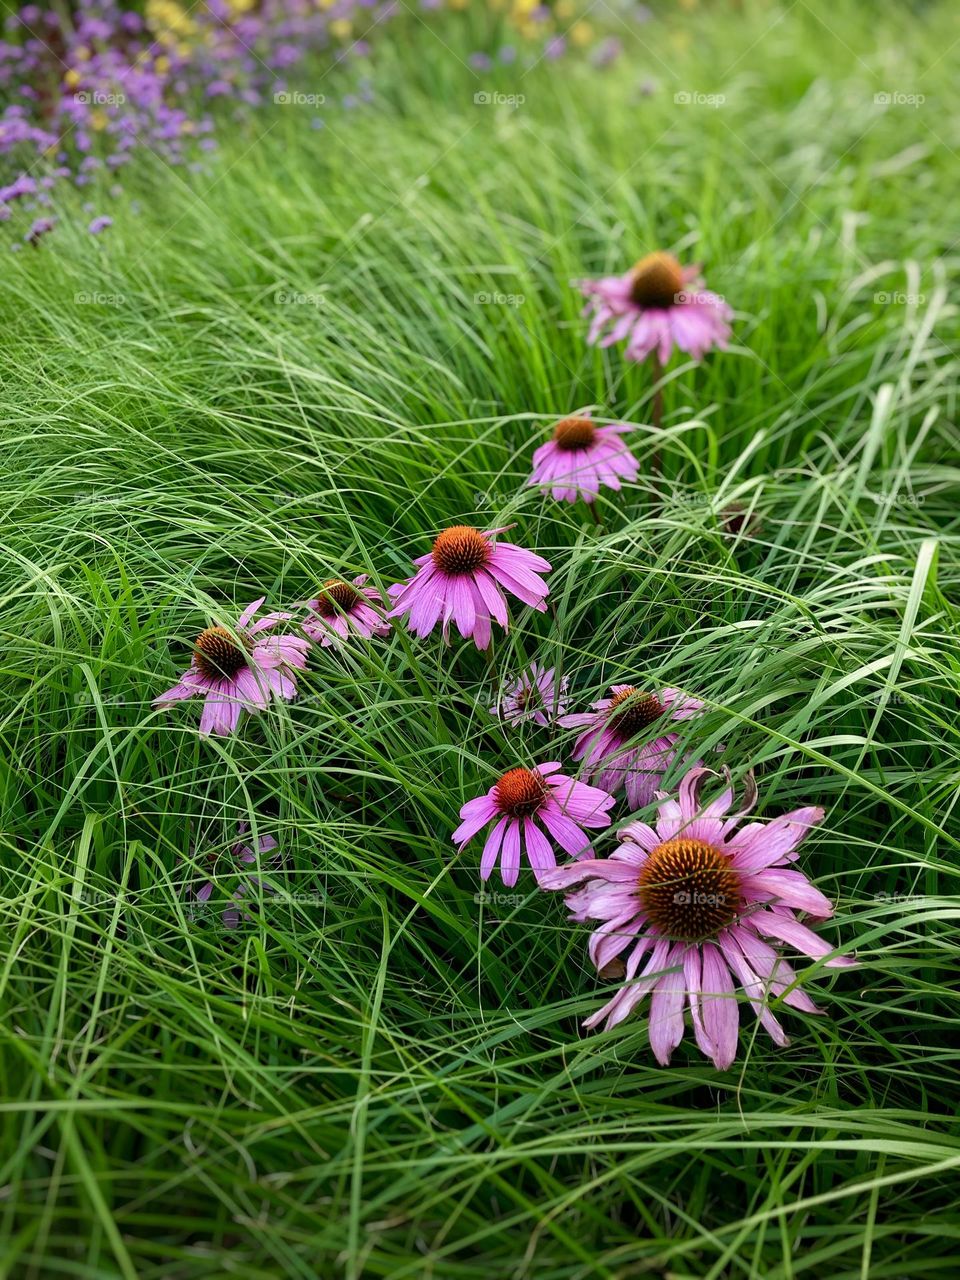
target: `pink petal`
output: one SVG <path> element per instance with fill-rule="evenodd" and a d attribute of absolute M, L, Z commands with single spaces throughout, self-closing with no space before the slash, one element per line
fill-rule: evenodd
<path fill-rule="evenodd" d="M 508 821 L 508 817 L 504 816 L 492 829 L 488 836 L 482 853 L 480 869 L 481 879 L 487 881 L 499 857 L 504 834 Z"/>
<path fill-rule="evenodd" d="M 664 974 L 653 991 L 649 1016 L 649 1037 L 651 1049 L 661 1065 L 668 1066 L 673 1050 L 679 1045 L 684 1033 L 683 1010 L 685 994 L 685 980 L 682 964 L 682 948 L 677 946 L 668 957 L 664 966 L 681 965 L 677 970 Z"/>
<path fill-rule="evenodd" d="M 774 937 L 813 959 L 821 959 L 830 954 L 834 949 L 829 943 L 804 925 L 784 913 L 765 910 L 754 913 L 748 917 L 750 925 L 764 935 Z M 857 964 L 853 956 L 837 955 L 825 962 L 827 967 L 852 967 Z"/>
<path fill-rule="evenodd" d="M 736 1056 L 739 1026 L 739 1010 L 731 974 L 719 951 L 710 942 L 702 946 L 701 1014 L 705 1031 L 715 1046 L 713 1061 L 718 1070 L 727 1070 Z"/>

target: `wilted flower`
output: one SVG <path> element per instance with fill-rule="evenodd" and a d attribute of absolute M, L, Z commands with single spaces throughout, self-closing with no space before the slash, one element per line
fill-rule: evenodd
<path fill-rule="evenodd" d="M 583 761 L 595 784 L 612 793 L 625 786 L 627 800 L 633 810 L 650 803 L 664 775 L 676 759 L 679 736 L 665 727 L 668 722 L 688 720 L 701 712 L 703 703 L 672 688 L 665 688 L 658 694 L 644 692 L 633 685 L 619 684 L 611 687 L 611 696 L 594 702 L 590 712 L 566 715 L 559 721 L 562 726 L 586 729 L 575 741 L 572 758 Z M 651 742 L 634 742 L 639 734 L 662 721 L 666 722 Z"/>
<path fill-rule="evenodd" d="M 510 725 L 516 725 L 530 720 L 543 728 L 565 713 L 568 677 L 563 677 L 558 686 L 555 668 L 545 668 L 534 661 L 518 678 L 509 681 L 500 701 L 490 708 L 491 714 Z"/>
<path fill-rule="evenodd" d="M 278 841 L 270 834 L 258 838 L 256 852 L 242 840 L 250 830 L 248 821 L 238 824 L 238 841 L 231 846 L 230 854 L 234 861 L 236 871 L 242 871 L 244 867 L 258 864 L 261 868 L 267 863 L 263 856 L 274 852 L 278 847 Z M 231 896 L 233 903 L 240 904 L 250 889 L 262 888 L 269 893 L 276 892 L 271 885 L 257 876 L 242 875 Z M 235 905 L 223 910 L 221 917 L 226 928 L 233 929 L 239 924 L 241 913 L 239 906 Z M 206 903 L 214 893 L 215 883 L 213 879 L 207 879 L 194 891 L 197 902 Z M 217 854 L 209 857 L 210 862 L 217 861 Z M 277 854 L 268 861 L 276 862 Z"/>

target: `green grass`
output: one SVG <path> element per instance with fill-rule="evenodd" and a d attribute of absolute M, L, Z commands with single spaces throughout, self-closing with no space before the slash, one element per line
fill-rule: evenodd
<path fill-rule="evenodd" d="M 0 840 L 3 850 L 1 1276 L 15 1278 L 488 1277 L 911 1280 L 956 1272 L 957 1064 L 958 526 L 955 186 L 958 102 L 951 50 L 960 28 L 949 6 L 723 6 L 646 27 L 624 63 L 602 75 L 575 61 L 476 78 L 460 60 L 473 45 L 458 26 L 397 28 L 378 65 L 378 104 L 311 130 L 305 113 L 276 107 L 233 130 L 209 177 L 142 168 L 139 216 L 122 207 L 100 240 L 70 226 L 7 261 L 2 297 L 0 528 Z M 235 740 L 198 740 L 198 708 L 152 711 L 210 616 L 265 593 L 273 606 L 304 599 L 330 573 L 367 572 L 385 586 L 405 575 L 438 527 L 459 521 L 501 526 L 552 560 L 552 615 L 525 616 L 494 649 L 499 674 L 535 657 L 563 665 L 582 704 L 619 677 L 680 686 L 710 703 L 698 749 L 720 746 L 735 777 L 756 770 L 763 816 L 822 802 L 828 821 L 804 847 L 802 866 L 838 906 L 823 934 L 862 960 L 856 971 L 802 970 L 826 1016 L 786 1015 L 792 1046 L 777 1051 L 745 1011 L 738 1062 L 721 1075 L 686 1040 L 666 1070 L 651 1058 L 642 1017 L 598 1036 L 578 1026 L 612 989 L 589 969 L 585 931 L 524 877 L 516 903 L 477 905 L 479 845 L 457 856 L 449 839 L 459 807 L 507 767 L 567 751 L 570 733 L 504 734 L 488 714 L 496 677 L 468 644 L 417 643 L 405 630 L 340 660 L 315 652 L 297 703 L 247 723 Z M 731 351 L 667 370 L 663 432 L 650 428 L 651 372 L 587 348 L 572 278 L 624 266 L 657 245 L 698 261 L 739 314 Z M 521 488 L 533 443 L 552 417 L 586 405 L 635 423 L 641 483 L 599 505 L 603 526 Z M 221 858 L 210 911 L 197 915 L 187 890 L 242 819 L 281 839 L 283 894 L 232 934 L 218 917 L 237 880 Z M 717 515 L 736 499 L 763 521 L 753 537 L 726 536 Z M 515 112 L 472 102 L 491 89 L 527 99 Z M 675 105 L 679 91 L 724 94 L 722 108 Z M 873 104 L 878 92 L 925 95 L 920 107 Z M 522 295 L 522 304 L 477 303 L 478 294 Z"/>

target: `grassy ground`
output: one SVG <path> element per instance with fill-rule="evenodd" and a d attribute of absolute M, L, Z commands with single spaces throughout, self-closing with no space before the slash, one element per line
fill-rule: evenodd
<path fill-rule="evenodd" d="M 476 77 L 461 62 L 476 37 L 400 28 L 378 71 L 378 104 L 311 128 L 302 109 L 278 106 L 235 130 L 208 178 L 143 170 L 140 203 L 98 241 L 70 228 L 7 261 L 2 307 L 0 527 L 0 802 L 3 814 L 2 1089 L 3 1277 L 496 1277 L 910 1278 L 954 1274 L 957 1247 L 957 931 L 958 655 L 957 322 L 948 291 L 957 263 L 952 191 L 960 139 L 952 54 L 960 23 L 948 9 L 840 3 L 720 7 L 648 26 L 624 63 L 602 74 L 570 61 Z M 555 616 L 527 618 L 494 651 L 500 674 L 535 656 L 563 665 L 582 704 L 618 677 L 681 686 L 710 702 L 705 732 L 737 774 L 756 769 L 766 816 L 806 802 L 829 809 L 803 865 L 839 908 L 825 935 L 859 954 L 863 967 L 833 975 L 811 967 L 827 1016 L 788 1015 L 792 1047 L 777 1051 L 749 1022 L 735 1068 L 720 1075 L 686 1042 L 666 1070 L 651 1059 L 643 1019 L 591 1036 L 578 1023 L 608 995 L 555 896 L 478 903 L 478 848 L 456 857 L 449 839 L 460 805 L 508 767 L 565 752 L 569 734 L 504 735 L 487 714 L 496 679 L 471 646 L 413 642 L 406 632 L 341 661 L 316 655 L 297 703 L 224 740 L 198 740 L 196 710 L 151 711 L 211 613 L 265 593 L 273 606 L 305 598 L 334 571 L 398 580 L 440 525 L 517 523 L 516 540 L 551 559 Z M 641 484 L 600 507 L 603 527 L 519 488 L 545 421 L 578 407 L 649 424 L 651 375 L 586 348 L 571 277 L 622 267 L 658 245 L 699 261 L 739 314 L 731 351 L 667 371 L 663 433 L 636 432 Z M 222 856 L 209 911 L 198 912 L 188 890 L 233 840 L 239 819 L 280 838 L 279 895 L 233 933 L 219 923 L 236 878 Z M 717 514 L 737 499 L 763 521 L 753 537 L 725 535 Z M 518 108 L 474 103 L 477 91 L 524 96 Z M 723 95 L 721 106 L 675 103 L 675 93 Z M 926 99 L 877 105 L 876 93 Z"/>

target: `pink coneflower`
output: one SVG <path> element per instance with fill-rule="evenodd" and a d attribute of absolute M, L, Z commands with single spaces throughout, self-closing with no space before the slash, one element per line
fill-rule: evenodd
<path fill-rule="evenodd" d="M 231 848 L 230 852 L 238 871 L 242 871 L 243 867 L 255 864 L 265 865 L 263 855 L 273 853 L 278 847 L 278 842 L 273 836 L 267 835 L 259 837 L 256 852 L 241 839 L 249 830 L 249 823 L 243 822 L 238 825 L 238 834 L 241 838 Z M 241 877 L 232 895 L 232 902 L 240 904 L 249 890 L 261 888 L 270 893 L 275 893 L 273 886 L 253 875 Z M 232 906 L 222 910 L 221 919 L 226 928 L 233 929 L 239 924 L 241 912 L 238 906 Z M 194 892 L 198 902 L 207 903 L 215 889 L 215 880 L 207 879 Z M 217 862 L 218 854 L 209 855 L 208 862 Z M 268 861 L 276 863 L 276 855 Z"/>
<path fill-rule="evenodd" d="M 663 730 L 650 742 L 633 743 L 636 736 L 662 719 L 686 721 L 702 712 L 703 703 L 672 688 L 665 688 L 659 694 L 647 693 L 632 685 L 622 684 L 611 687 L 611 696 L 594 702 L 590 712 L 565 715 L 560 721 L 561 726 L 586 728 L 575 742 L 572 754 L 573 760 L 581 760 L 592 773 L 591 782 L 614 795 L 623 786 L 631 809 L 641 808 L 652 800 L 662 778 L 677 757 L 678 734 Z"/>
<path fill-rule="evenodd" d="M 620 437 L 634 428 L 626 424 L 598 426 L 585 414 L 563 419 L 555 425 L 551 439 L 537 448 L 533 455 L 533 471 L 526 485 L 549 489 L 552 497 L 559 501 L 575 502 L 578 497 L 589 503 L 593 502 L 602 485 L 618 491 L 621 487 L 621 478 L 632 482 L 637 477 L 639 465 Z"/>
<path fill-rule="evenodd" d="M 543 875 L 542 887 L 564 891 L 574 920 L 602 922 L 590 938 L 589 953 L 598 971 L 626 950 L 625 985 L 583 1025 L 614 1027 L 628 1016 L 647 994 L 652 994 L 649 1018 L 650 1048 L 664 1066 L 684 1035 L 683 1006 L 688 1003 L 697 1046 L 720 1070 L 730 1067 L 737 1050 L 739 1021 L 735 984 L 739 983 L 764 1027 L 780 1047 L 789 1041 L 767 1002 L 771 996 L 807 1013 L 821 1012 L 796 984 L 798 975 L 767 940 L 783 944 L 815 960 L 831 955 L 832 946 L 797 919 L 796 911 L 822 920 L 832 915 L 832 903 L 799 871 L 787 868 L 810 829 L 824 818 L 820 807 L 799 808 L 768 823 L 738 827 L 744 811 L 726 817 L 734 799 L 731 787 L 705 808 L 699 808 L 698 791 L 709 770 L 697 768 L 684 776 L 677 800 L 663 798 L 654 828 L 635 821 L 620 832 L 622 846 L 608 859 L 588 859 Z M 854 964 L 853 958 L 834 956 L 825 963 L 833 968 Z"/>
<path fill-rule="evenodd" d="M 384 618 L 382 597 L 375 588 L 365 586 L 367 575 L 360 575 L 351 582 L 336 578 L 324 582 L 317 598 L 306 603 L 314 616 L 304 622 L 302 630 L 322 647 L 339 647 L 349 638 L 351 630 L 365 638 L 388 635 L 391 628 Z"/>
<path fill-rule="evenodd" d="M 236 730 L 242 709 L 258 712 L 264 709 L 272 696 L 290 701 L 296 694 L 296 683 L 291 670 L 305 668 L 309 642 L 306 638 L 289 635 L 268 636 L 262 635 L 292 615 L 275 611 L 248 625 L 265 598 L 261 597 L 246 607 L 231 630 L 218 624 L 205 629 L 196 640 L 191 665 L 177 684 L 154 700 L 153 706 L 165 709 L 177 701 L 197 696 L 205 699 L 199 728 L 201 734 L 229 735 Z"/>
<path fill-rule="evenodd" d="M 550 564 L 540 556 L 511 543 L 491 541 L 504 528 L 484 532 L 460 524 L 442 531 L 434 542 L 432 551 L 414 561 L 420 568 L 413 578 L 390 592 L 395 606 L 387 617 L 409 613 L 409 628 L 418 636 L 427 636 L 442 618 L 443 640 L 448 641 L 450 620 L 454 620 L 462 638 L 471 637 L 481 651 L 490 646 L 492 618 L 506 630 L 509 622 L 504 589 L 525 603 L 544 613 L 548 586 L 539 575 L 550 570 Z"/>
<path fill-rule="evenodd" d="M 579 281 L 579 287 L 588 300 L 584 313 L 593 317 L 587 341 L 592 344 L 599 340 L 604 347 L 626 340 L 625 358 L 640 362 L 655 351 L 662 366 L 666 364 L 675 346 L 698 360 L 713 347 L 725 347 L 730 336 L 731 309 L 723 299 L 696 284 L 700 269 L 696 266 L 682 267 L 672 254 L 656 251 L 641 259 L 625 275 Z"/>
<path fill-rule="evenodd" d="M 513 886 L 518 878 L 522 847 L 538 880 L 543 872 L 557 865 L 552 840 L 573 857 L 582 857 L 591 851 L 591 843 L 583 828 L 604 828 L 612 822 L 608 812 L 614 802 L 609 794 L 558 773 L 560 762 L 549 762 L 531 769 L 519 767 L 506 772 L 485 795 L 468 801 L 460 810 L 461 824 L 451 838 L 461 848 L 491 821 L 496 823 L 487 836 L 481 859 L 481 878 L 487 880 L 499 860 L 504 885 Z"/>
<path fill-rule="evenodd" d="M 545 668 L 534 661 L 518 678 L 510 680 L 499 702 L 490 708 L 491 714 L 512 726 L 531 720 L 541 727 L 547 726 L 567 711 L 565 696 L 569 677 L 564 677 L 557 683 L 555 668 Z"/>

